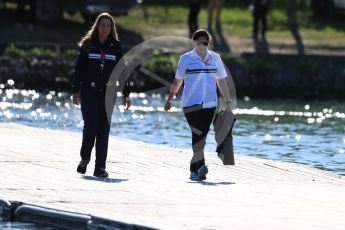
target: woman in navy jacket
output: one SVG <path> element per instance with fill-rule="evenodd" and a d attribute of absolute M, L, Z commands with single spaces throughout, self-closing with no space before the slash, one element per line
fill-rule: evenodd
<path fill-rule="evenodd" d="M 113 17 L 107 13 L 102 13 L 97 17 L 95 22 L 92 27 L 79 43 L 79 53 L 75 69 L 75 75 L 73 83 L 73 103 L 77 105 L 81 104 L 82 117 L 84 121 L 83 138 L 80 152 L 81 160 L 77 168 L 77 172 L 84 174 L 91 157 L 92 148 L 96 145 L 96 158 L 94 176 L 99 177 L 108 177 L 106 170 L 106 163 L 110 125 L 107 118 L 105 102 L 106 88 L 111 74 L 115 66 L 121 59 L 123 55 L 120 41 L 119 41 Z M 123 91 L 124 97 L 124 106 L 128 109 L 131 104 L 129 97 L 129 91 L 126 84 Z"/>

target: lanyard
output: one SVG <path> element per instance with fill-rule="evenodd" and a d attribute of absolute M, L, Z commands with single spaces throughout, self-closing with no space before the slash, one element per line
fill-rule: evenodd
<path fill-rule="evenodd" d="M 106 56 L 105 52 L 101 49 L 101 61 L 100 65 L 101 69 L 101 73 L 103 74 L 103 70 L 105 62 Z"/>
<path fill-rule="evenodd" d="M 101 61 L 104 62 L 106 57 L 106 56 L 105 52 L 101 49 Z"/>

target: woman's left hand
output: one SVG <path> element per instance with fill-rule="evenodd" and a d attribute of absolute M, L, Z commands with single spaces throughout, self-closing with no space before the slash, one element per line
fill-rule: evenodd
<path fill-rule="evenodd" d="M 129 109 L 131 105 L 131 101 L 129 97 L 125 97 L 127 98 L 123 98 L 123 105 L 124 105 L 126 110 L 128 110 Z"/>

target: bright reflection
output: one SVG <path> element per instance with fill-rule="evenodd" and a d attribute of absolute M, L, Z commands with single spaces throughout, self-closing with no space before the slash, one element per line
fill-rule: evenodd
<path fill-rule="evenodd" d="M 33 100 L 38 99 L 40 97 L 39 93 L 33 93 L 32 101 Z"/>
<path fill-rule="evenodd" d="M 9 86 L 13 86 L 15 84 L 14 80 L 10 79 L 9 80 L 8 78 L 7 83 Z"/>
<path fill-rule="evenodd" d="M 298 141 L 302 140 L 301 139 L 301 135 L 296 135 L 295 139 Z"/>
<path fill-rule="evenodd" d="M 319 117 L 321 122 L 326 118 L 334 118 L 332 117 L 341 118 L 345 118 L 345 113 L 341 113 L 337 112 L 333 114 L 329 114 L 329 113 L 325 115 L 321 112 L 312 112 L 292 111 L 283 111 L 263 110 L 256 108 L 258 107 L 254 107 L 250 109 L 237 109 L 233 110 L 234 114 L 243 115 L 250 115 L 271 116 L 283 116 L 304 117 Z"/>
<path fill-rule="evenodd" d="M 311 124 L 315 122 L 315 118 L 308 118 L 307 120 L 308 124 Z"/>
<path fill-rule="evenodd" d="M 11 111 L 7 110 L 3 112 L 4 115 L 7 119 L 11 119 L 14 115 Z"/>
<path fill-rule="evenodd" d="M 12 99 L 13 97 L 13 96 L 12 92 L 8 91 L 7 90 L 6 95 L 7 99 Z"/>
<path fill-rule="evenodd" d="M 250 97 L 246 96 L 245 96 L 243 100 L 246 102 L 250 101 Z"/>
<path fill-rule="evenodd" d="M 270 134 L 266 134 L 264 138 L 266 140 L 271 140 L 271 138 L 272 138 Z"/>
<path fill-rule="evenodd" d="M 323 119 L 324 118 L 317 118 L 316 121 L 318 123 L 322 123 Z"/>

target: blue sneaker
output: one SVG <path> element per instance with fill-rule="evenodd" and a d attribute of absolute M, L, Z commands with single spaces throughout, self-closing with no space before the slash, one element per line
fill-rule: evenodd
<path fill-rule="evenodd" d="M 201 181 L 202 180 L 206 180 L 206 175 L 208 172 L 208 167 L 205 165 L 204 165 L 200 167 L 198 171 L 198 175 Z"/>
<path fill-rule="evenodd" d="M 190 177 L 189 179 L 193 181 L 207 180 L 206 179 L 206 174 L 208 173 L 208 169 L 206 165 L 203 166 L 199 168 L 198 172 L 191 172 Z"/>
<path fill-rule="evenodd" d="M 199 181 L 199 179 L 200 181 L 199 176 L 197 172 L 191 172 L 190 177 L 189 179 L 193 181 Z"/>

